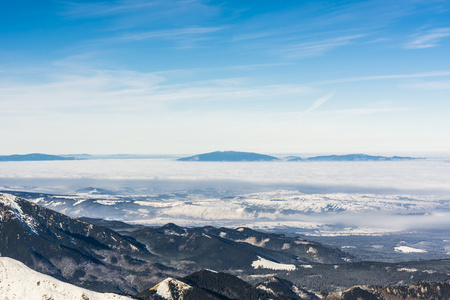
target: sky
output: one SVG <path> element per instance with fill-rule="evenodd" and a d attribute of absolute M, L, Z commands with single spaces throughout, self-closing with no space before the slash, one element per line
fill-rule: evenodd
<path fill-rule="evenodd" d="M 2 138 L 0 155 L 33 153 L 68 154 L 73 153 L 112 154 L 116 153 L 151 154 L 201 153 L 219 150 L 250 151 L 264 153 L 366 153 L 418 151 L 450 151 L 450 2 L 429 0 L 367 1 L 207 1 L 195 0 L 47 1 L 17 0 L 0 2 L 0 132 Z"/>

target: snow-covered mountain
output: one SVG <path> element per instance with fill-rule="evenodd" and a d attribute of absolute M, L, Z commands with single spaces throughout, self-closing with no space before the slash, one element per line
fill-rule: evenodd
<path fill-rule="evenodd" d="M 81 288 L 65 282 L 56 279 L 50 276 L 39 273 L 29 268 L 19 261 L 6 257 L 0 257 L 0 299 L 13 299 L 40 300 L 44 299 L 63 300 L 124 300 L 133 298 L 110 293 L 100 293 Z"/>
<path fill-rule="evenodd" d="M 199 269 L 232 270 L 239 270 L 252 273 L 255 269 L 276 270 L 294 270 L 310 263 L 344 263 L 350 261 L 353 257 L 339 249 L 315 242 L 308 241 L 295 237 L 288 237 L 284 235 L 264 233 L 241 227 L 236 229 L 224 228 L 217 228 L 210 226 L 194 228 L 180 227 L 174 224 L 168 224 L 161 227 L 145 227 L 126 233 L 147 246 L 149 250 L 160 258 L 164 264 L 187 270 Z"/>
<path fill-rule="evenodd" d="M 35 270 L 83 287 L 99 291 L 135 293 L 166 277 L 180 274 L 173 270 L 169 270 L 163 266 L 154 264 L 155 256 L 148 251 L 144 245 L 129 237 L 125 237 L 109 229 L 77 220 L 28 201 L 9 194 L 0 194 L 0 255 L 15 258 Z"/>
<path fill-rule="evenodd" d="M 271 277 L 273 279 L 260 284 L 256 287 L 235 276 L 225 273 L 209 270 L 202 270 L 179 279 L 169 278 L 162 281 L 153 287 L 136 295 L 139 299 L 152 300 L 226 300 L 230 299 L 251 300 L 257 299 L 262 300 L 304 300 L 302 299 L 314 300 L 319 298 L 313 294 L 306 291 L 302 290 L 287 280 L 283 280 Z"/>
<path fill-rule="evenodd" d="M 409 229 L 401 224 L 405 222 L 409 227 L 420 226 L 421 222 L 429 225 L 435 223 L 443 228 L 447 227 L 450 210 L 450 199 L 446 196 L 394 194 L 346 193 L 322 193 L 308 194 L 293 190 L 280 190 L 224 196 L 217 192 L 195 190 L 146 195 L 129 195 L 94 189 L 88 192 L 82 192 L 71 195 L 56 195 L 25 193 L 15 193 L 33 202 L 73 217 L 81 216 L 95 218 L 110 219 L 155 226 L 170 223 L 189 226 L 217 226 L 236 227 L 243 226 L 262 230 L 295 228 L 295 232 L 320 235 L 355 234 L 377 234 Z M 362 228 L 361 224 L 371 224 Z"/>
<path fill-rule="evenodd" d="M 143 291 L 140 299 L 208 299 L 196 293 L 208 293 L 219 299 L 285 299 L 288 294 L 296 298 L 310 295 L 308 291 L 316 293 L 343 290 L 357 284 L 374 284 L 378 285 L 409 284 L 425 280 L 437 282 L 448 279 L 449 260 L 420 261 L 403 263 L 361 262 L 347 263 L 349 256 L 339 249 L 295 237 L 260 232 L 242 227 L 233 229 L 212 227 L 188 228 L 170 224 L 157 228 L 149 228 L 124 224 L 116 221 L 93 220 L 83 219 L 87 222 L 71 218 L 10 194 L 0 194 L 0 255 L 17 259 L 35 270 L 82 287 L 99 292 L 115 292 L 130 295 Z M 15 286 L 0 278 L 1 282 L 7 282 L 2 288 L 5 293 L 14 293 Z M 210 271 L 199 271 L 187 276 L 185 274 L 205 267 L 232 273 L 227 274 Z M 89 222 L 122 229 L 122 234 Z M 413 251 L 406 243 L 402 243 L 398 251 Z M 14 267 L 4 266 L 6 276 L 14 273 Z M 275 275 L 281 280 L 268 280 Z M 54 293 L 65 289 L 56 287 Z M 18 294 L 11 299 L 22 299 Z M 45 285 L 38 280 L 36 286 Z M 191 298 L 178 296 L 191 294 Z M 282 280 L 290 280 L 293 284 L 287 283 Z M 159 283 L 154 289 L 147 289 Z"/>

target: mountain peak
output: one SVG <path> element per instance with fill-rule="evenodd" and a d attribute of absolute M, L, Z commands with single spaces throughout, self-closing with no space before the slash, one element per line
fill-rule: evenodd
<path fill-rule="evenodd" d="M 170 277 L 168 278 L 167 278 L 150 289 L 151 290 L 155 291 L 157 295 L 165 299 L 183 299 L 183 296 L 189 291 L 193 288 L 189 285 L 176 279 Z"/>

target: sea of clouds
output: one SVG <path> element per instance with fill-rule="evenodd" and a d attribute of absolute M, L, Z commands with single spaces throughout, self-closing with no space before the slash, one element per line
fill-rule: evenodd
<path fill-rule="evenodd" d="M 90 186 L 113 189 L 130 188 L 134 190 L 174 191 L 186 189 L 213 189 L 232 192 L 254 192 L 278 189 L 294 189 L 306 193 L 345 192 L 343 193 L 406 193 L 442 195 L 450 195 L 450 160 L 419 160 L 368 162 L 198 162 L 182 162 L 164 159 L 101 159 L 95 160 L 20 162 L 0 162 L 0 188 L 31 188 L 42 191 L 67 192 Z"/>
<path fill-rule="evenodd" d="M 171 159 L 100 159 L 94 160 L 24 162 L 0 162 L 0 190 L 7 190 L 73 195 L 68 197 L 75 203 L 64 206 L 52 200 L 48 203 L 39 203 L 74 217 L 85 216 L 119 220 L 148 225 L 161 225 L 171 222 L 186 226 L 203 226 L 207 225 L 233 227 L 243 226 L 265 230 L 274 230 L 320 236 L 361 235 L 375 235 L 396 232 L 411 232 L 424 231 L 438 233 L 447 232 L 450 225 L 450 159 L 432 159 L 397 161 L 355 162 L 182 162 Z M 450 245 L 441 240 L 429 249 L 438 247 L 443 254 Z M 118 195 L 125 195 L 132 201 L 124 200 Z M 113 192 L 109 197 L 108 190 Z"/>

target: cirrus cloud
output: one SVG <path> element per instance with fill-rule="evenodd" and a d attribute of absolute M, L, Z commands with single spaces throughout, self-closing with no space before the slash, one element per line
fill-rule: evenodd
<path fill-rule="evenodd" d="M 423 49 L 428 48 L 437 47 L 441 41 L 443 39 L 450 36 L 450 28 L 437 28 L 429 30 L 424 33 L 418 35 L 411 41 L 405 45 L 405 48 L 410 49 Z"/>

